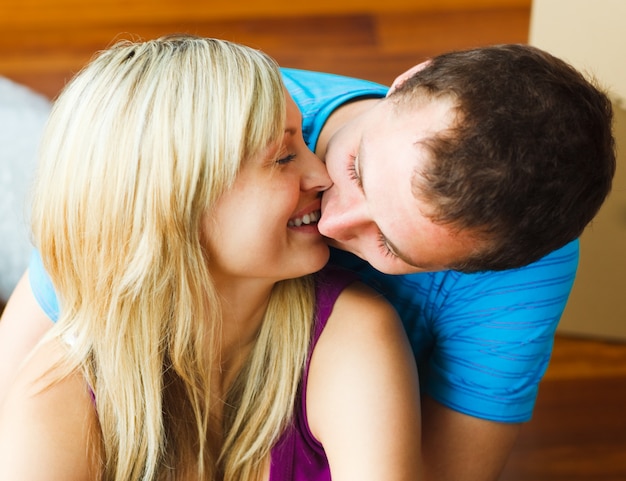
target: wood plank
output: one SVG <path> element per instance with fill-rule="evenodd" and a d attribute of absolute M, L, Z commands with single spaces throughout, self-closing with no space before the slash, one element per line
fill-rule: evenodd
<path fill-rule="evenodd" d="M 175 32 L 185 32 L 204 36 L 224 38 L 262 49 L 284 64 L 300 68 L 310 66 L 311 59 L 328 56 L 340 49 L 347 55 L 354 46 L 364 50 L 374 49 L 374 28 L 370 16 L 345 16 L 341 17 L 325 17 L 299 18 L 286 21 L 278 19 L 217 21 L 209 22 L 194 21 L 184 22 L 103 24 L 96 27 L 78 27 L 59 32 L 56 27 L 34 28 L 23 35 L 12 35 L 5 31 L 0 37 L 0 74 L 32 88 L 52 98 L 56 95 L 68 79 L 86 63 L 96 51 L 106 48 L 116 39 L 127 38 L 154 38 Z"/>
<path fill-rule="evenodd" d="M 52 2 L 46 0 L 4 0 L 0 6 L 0 28 L 43 27 L 55 26 L 60 29 L 78 26 L 109 24 L 122 22 L 137 23 L 205 21 L 239 18 L 257 18 L 326 15 L 336 15 L 409 11 L 433 11 L 476 10 L 519 7 L 530 8 L 531 0 L 387 0 L 383 2 L 376 0 L 318 0 L 311 2 L 298 2 L 282 0 L 275 0 L 260 2 L 256 0 L 239 0 L 234 2 L 202 0 L 58 0 Z"/>
<path fill-rule="evenodd" d="M 527 43 L 530 12 L 528 8 L 513 8 L 509 9 L 495 9 L 479 11 L 425 12 L 408 15 L 404 13 L 388 13 L 377 15 L 378 35 L 378 42 L 381 50 L 387 54 L 414 53 L 420 49 L 427 49 L 429 55 L 459 49 L 489 45 L 495 43 Z M 503 24 L 507 25 L 506 29 L 501 28 Z"/>
<path fill-rule="evenodd" d="M 575 337 L 557 334 L 550 364 L 544 377 L 545 381 L 556 381 L 582 379 L 592 379 L 621 377 L 626 381 L 626 343 L 601 340 L 585 337 Z"/>
<path fill-rule="evenodd" d="M 522 427 L 521 433 L 500 481 L 621 481 L 626 480 L 626 417 L 623 410 L 626 405 L 626 377 L 622 375 L 563 379 L 547 379 L 541 384 L 538 400 L 533 419 Z M 626 345 L 621 349 L 626 352 Z"/>
<path fill-rule="evenodd" d="M 144 22 L 129 23 L 121 19 L 117 22 L 78 26 L 61 31 L 54 25 L 30 28 L 21 32 L 0 29 L 0 74 L 53 98 L 69 78 L 85 64 L 97 50 L 105 48 L 116 38 L 153 38 L 173 32 L 185 32 L 228 39 L 262 49 L 274 57 L 282 65 L 297 68 L 328 71 L 390 84 L 397 74 L 428 57 L 447 50 L 498 42 L 526 42 L 530 15 L 528 9 L 503 9 L 494 11 L 453 13 L 429 12 L 408 12 L 400 14 L 298 17 L 286 20 L 281 18 L 230 20 L 226 21 Z M 509 26 L 506 30 L 498 30 L 503 23 Z"/>

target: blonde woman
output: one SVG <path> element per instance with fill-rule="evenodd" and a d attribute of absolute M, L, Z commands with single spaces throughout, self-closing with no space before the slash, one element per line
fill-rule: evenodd
<path fill-rule="evenodd" d="M 0 479 L 7 480 L 309 480 L 414 480 L 419 478 L 420 424 L 417 376 L 408 345 L 393 309 L 346 274 L 322 270 L 328 258 L 328 247 L 317 229 L 321 192 L 331 185 L 324 166 L 303 144 L 300 113 L 284 90 L 276 64 L 263 53 L 221 40 L 178 36 L 140 43 L 122 42 L 99 54 L 64 90 L 54 107 L 44 138 L 33 203 L 33 238 L 55 286 L 62 307 L 58 323 L 21 368 L 0 411 Z"/>

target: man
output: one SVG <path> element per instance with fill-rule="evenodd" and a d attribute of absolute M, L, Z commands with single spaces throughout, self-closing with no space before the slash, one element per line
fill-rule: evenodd
<path fill-rule="evenodd" d="M 334 186 L 324 193 L 319 229 L 336 248 L 332 261 L 358 271 L 365 281 L 379 289 L 395 306 L 403 320 L 418 363 L 423 397 L 423 456 L 427 480 L 488 481 L 498 477 L 523 422 L 530 420 L 539 382 L 547 366 L 555 330 L 573 283 L 578 259 L 577 238 L 600 207 L 610 189 L 615 163 L 610 101 L 573 69 L 554 57 L 531 47 L 510 45 L 442 55 L 399 76 L 388 94 L 387 88 L 369 82 L 324 74 L 284 69 L 284 82 L 303 113 L 303 131 L 310 147 L 325 160 Z M 37 257 L 30 265 L 30 285 L 25 277 L 12 297 L 0 326 L 0 351 L 8 361 L 0 363 L 6 372 L 50 326 L 49 318 L 58 315 L 55 297 Z M 1 373 L 0 384 L 11 376 Z"/>

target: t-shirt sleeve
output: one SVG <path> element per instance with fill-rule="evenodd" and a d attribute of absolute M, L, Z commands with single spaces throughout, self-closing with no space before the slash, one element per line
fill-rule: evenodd
<path fill-rule="evenodd" d="M 550 361 L 555 332 L 573 285 L 578 263 L 578 240 L 533 264 L 520 269 L 474 275 L 450 275 L 442 283 L 438 295 L 432 297 L 433 305 L 427 307 L 434 310 L 427 314 L 432 327 L 435 343 L 430 355 L 420 370 L 424 391 L 436 400 L 452 409 L 473 416 L 501 422 L 524 422 L 531 418 L 535 403 L 539 384 Z"/>
<path fill-rule="evenodd" d="M 376 271 L 363 261 L 348 254 L 333 250 L 331 261 L 357 272 L 365 282 L 377 289 L 394 305 L 402 320 L 418 364 L 421 390 L 448 408 L 474 417 L 501 422 L 524 422 L 531 418 L 540 382 L 549 363 L 555 332 L 573 285 L 579 258 L 579 242 L 575 241 L 534 263 L 522 268 L 498 272 L 463 274 L 453 271 L 414 274 L 402 276 L 389 276 Z"/>
<path fill-rule="evenodd" d="M 369 81 L 333 74 L 286 68 L 281 68 L 282 75 L 285 86 L 302 113 L 303 121 L 303 136 L 310 150 L 314 152 L 321 131 L 324 124 L 332 112 L 342 105 L 350 101 L 362 98 L 380 98 L 386 95 L 388 87 Z"/>
<path fill-rule="evenodd" d="M 55 291 L 51 281 L 47 273 L 44 268 L 41 257 L 37 251 L 32 254 L 28 269 L 28 272 L 31 288 L 35 298 L 40 306 L 48 317 L 54 322 L 58 321 L 59 313 L 59 306 Z"/>

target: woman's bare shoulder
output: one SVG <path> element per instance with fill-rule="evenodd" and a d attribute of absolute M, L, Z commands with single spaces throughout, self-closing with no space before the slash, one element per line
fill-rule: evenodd
<path fill-rule="evenodd" d="M 404 337 L 399 318 L 394 308 L 380 293 L 360 282 L 354 282 L 345 288 L 337 300 L 328 322 L 332 328 L 345 329 L 352 335 L 355 329 L 377 336 L 381 331 L 397 336 Z"/>
<path fill-rule="evenodd" d="M 81 373 L 76 371 L 55 381 L 57 375 L 52 367 L 62 358 L 65 347 L 62 342 L 52 341 L 40 347 L 23 365 L 9 389 L 0 409 L 0 479 L 69 480 L 95 479 L 91 470 L 92 462 L 88 453 L 98 429 L 97 415 L 89 390 Z"/>
<path fill-rule="evenodd" d="M 345 396 L 346 386 L 354 386 L 354 393 L 361 389 L 386 389 L 398 384 L 405 386 L 411 385 L 411 389 L 417 385 L 417 375 L 415 363 L 407 337 L 401 322 L 395 310 L 383 296 L 362 283 L 356 282 L 347 287 L 338 298 L 312 355 L 307 396 L 320 396 L 330 403 L 336 402 L 330 398 L 334 391 L 327 388 L 334 383 L 340 396 Z M 354 384 L 358 382 L 362 382 L 358 387 Z"/>
<path fill-rule="evenodd" d="M 395 309 L 377 292 L 356 282 L 345 289 L 339 297 L 312 355 L 306 395 L 307 416 L 311 432 L 324 447 L 328 457 L 334 479 L 388 480 L 419 479 L 421 462 L 416 453 L 420 452 L 421 427 L 419 389 L 416 365 L 404 330 Z"/>

